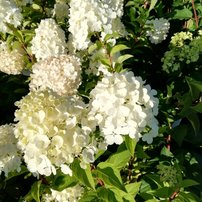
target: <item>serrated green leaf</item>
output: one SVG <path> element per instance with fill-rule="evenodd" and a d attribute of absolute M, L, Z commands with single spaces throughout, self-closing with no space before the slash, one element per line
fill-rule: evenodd
<path fill-rule="evenodd" d="M 110 156 L 107 160 L 106 162 L 109 163 L 113 164 L 113 166 L 119 170 L 120 170 L 124 167 L 125 167 L 128 161 L 130 160 L 131 156 L 129 152 L 126 148 L 127 147 L 124 147 L 121 145 L 122 146 L 120 150 L 119 150 L 115 153 Z M 120 146 L 119 147 L 120 149 Z"/>
<path fill-rule="evenodd" d="M 174 14 L 173 19 L 178 19 L 183 20 L 184 19 L 188 19 L 192 18 L 193 13 L 187 8 L 186 8 L 179 10 L 180 9 L 175 9 L 175 16 Z"/>
<path fill-rule="evenodd" d="M 121 64 L 126 60 L 133 57 L 133 55 L 127 54 L 119 56 L 116 62 Z"/>
<path fill-rule="evenodd" d="M 187 187 L 198 185 L 200 184 L 194 180 L 190 179 L 184 179 L 186 180 L 182 180 L 179 186 L 184 188 Z"/>
<path fill-rule="evenodd" d="M 123 50 L 129 49 L 129 47 L 123 44 L 119 44 L 117 45 L 116 45 L 111 49 L 110 54 L 112 56 L 118 52 L 122 51 Z"/>
<path fill-rule="evenodd" d="M 126 137 L 125 135 L 125 143 L 126 147 L 130 153 L 131 156 L 134 157 L 135 149 L 137 142 L 136 140 L 131 138 L 127 135 Z"/>
<path fill-rule="evenodd" d="M 104 183 L 106 187 L 109 186 L 114 186 L 121 190 L 125 191 L 125 188 L 122 181 L 119 170 L 114 167 L 113 164 L 105 162 L 100 162 L 102 163 L 99 163 L 96 170 L 98 178 L 100 178 Z"/>
<path fill-rule="evenodd" d="M 78 159 L 75 159 L 73 163 L 71 164 L 71 168 L 73 172 L 73 176 L 77 178 L 75 179 L 78 179 L 80 183 L 81 183 L 86 186 L 92 189 L 95 189 L 95 185 L 94 180 L 92 176 L 90 165 L 89 166 L 88 164 L 86 169 L 82 169 L 80 166 L 80 163 Z"/>
<path fill-rule="evenodd" d="M 32 185 L 31 190 L 31 195 L 36 202 L 40 202 L 40 187 L 42 182 L 40 181 L 42 180 L 38 181 L 37 181 Z"/>

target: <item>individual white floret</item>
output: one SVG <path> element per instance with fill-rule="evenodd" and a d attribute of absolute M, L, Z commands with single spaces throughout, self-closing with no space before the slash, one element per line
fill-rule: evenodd
<path fill-rule="evenodd" d="M 7 23 L 15 27 L 16 28 L 21 24 L 22 18 L 23 18 L 20 10 L 17 6 L 14 0 L 0 0 L 0 32 L 4 33 L 11 32 L 10 28 L 7 25 Z"/>
<path fill-rule="evenodd" d="M 6 177 L 7 177 L 10 172 L 17 171 L 19 172 L 21 169 L 20 164 L 21 166 L 21 155 L 17 147 L 17 140 L 14 135 L 14 131 L 13 130 L 14 126 L 10 124 L 11 125 L 5 124 L 7 125 L 1 125 L 0 128 L 0 175 L 3 171 Z"/>
<path fill-rule="evenodd" d="M 52 174 L 56 174 L 56 169 L 61 168 L 62 172 L 71 174 L 69 166 L 73 161 L 75 156 L 80 154 L 84 146 L 88 145 L 88 138 L 79 126 L 85 104 L 77 97 L 61 97 L 51 91 L 45 91 L 43 92 L 35 91 L 30 93 L 17 102 L 16 105 L 19 109 L 15 113 L 15 121 L 19 121 L 16 125 L 14 133 L 18 141 L 18 146 L 23 153 L 24 160 L 29 170 L 36 176 L 39 174 L 48 176 Z"/>
<path fill-rule="evenodd" d="M 65 35 L 64 31 L 60 28 L 54 20 L 50 18 L 41 20 L 39 26 L 35 30 L 36 35 L 34 37 L 31 42 L 32 45 L 31 48 L 32 53 L 34 54 L 37 60 L 37 61 L 45 59 L 48 57 L 53 56 L 58 56 L 67 52 L 66 47 Z"/>
<path fill-rule="evenodd" d="M 20 74 L 24 67 L 24 60 L 22 51 L 19 49 L 9 50 L 9 49 L 6 44 L 6 42 L 4 42 L 0 41 L 0 71 L 8 74 L 12 74 L 15 75 Z"/>
<path fill-rule="evenodd" d="M 55 92 L 60 95 L 71 95 L 76 93 L 81 81 L 81 71 L 80 62 L 78 58 L 72 55 L 61 55 L 57 57 L 50 57 L 38 62 L 33 65 L 32 69 L 31 80 L 29 85 L 31 90 L 35 90 L 40 89 L 40 90 L 51 89 Z"/>
<path fill-rule="evenodd" d="M 149 29 L 148 31 L 147 29 L 146 35 L 149 36 L 149 41 L 150 39 L 151 43 L 157 44 L 162 42 L 162 41 L 166 39 L 170 26 L 170 24 L 168 20 L 163 18 L 157 18 L 153 20 L 149 20 L 145 23 L 148 25 Z"/>

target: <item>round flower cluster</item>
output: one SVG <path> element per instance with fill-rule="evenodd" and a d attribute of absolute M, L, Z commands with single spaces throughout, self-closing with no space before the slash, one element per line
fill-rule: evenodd
<path fill-rule="evenodd" d="M 56 174 L 56 169 L 61 167 L 61 171 L 66 174 L 72 175 L 71 169 L 69 168 L 69 164 L 72 163 L 75 156 L 79 155 L 82 149 L 88 142 L 88 137 L 84 134 L 79 126 L 79 123 L 82 116 L 82 110 L 86 105 L 77 97 L 61 97 L 51 91 L 47 91 L 41 92 L 37 91 L 33 91 L 16 103 L 16 105 L 19 109 L 15 113 L 15 121 L 18 121 L 14 131 L 15 135 L 18 140 L 18 146 L 24 154 L 24 160 L 30 172 L 37 176 L 39 174 L 48 176 L 52 174 Z"/>
<path fill-rule="evenodd" d="M 9 32 L 11 31 L 7 25 L 5 24 L 7 23 L 13 25 L 15 28 L 19 26 L 21 23 L 23 17 L 22 16 L 20 10 L 17 6 L 14 0 L 0 0 L 0 32 L 4 33 Z"/>
<path fill-rule="evenodd" d="M 113 27 L 116 28 L 116 32 L 118 30 L 117 27 L 121 27 L 120 30 L 124 27 L 120 20 L 116 20 L 123 15 L 123 0 L 108 0 L 110 1 L 104 0 L 100 1 L 96 0 L 70 0 L 70 7 L 69 32 L 73 35 L 70 35 L 70 40 L 73 45 L 74 49 L 81 50 L 85 49 L 89 46 L 90 40 L 90 36 L 95 32 L 102 32 L 106 34 L 113 32 Z"/>
<path fill-rule="evenodd" d="M 15 49 L 11 51 L 10 51 L 6 44 L 6 42 L 1 42 L 0 40 L 0 59 L 1 57 L 0 66 L 0 71 L 5 72 L 3 73 L 11 74 L 15 75 L 20 74 L 24 67 L 24 63 L 22 51 L 18 50 L 19 49 Z"/>
<path fill-rule="evenodd" d="M 134 77 L 133 72 L 123 72 L 121 73 L 116 73 L 109 75 L 104 75 L 104 77 L 96 86 L 90 93 L 89 113 L 87 118 L 92 121 L 94 120 L 99 127 L 102 135 L 105 139 L 106 143 L 110 145 L 114 143 L 119 144 L 123 143 L 123 135 L 129 134 L 130 137 L 138 140 L 141 136 L 143 141 L 147 141 L 147 143 L 152 143 L 153 137 L 157 136 L 158 132 L 158 122 L 155 117 L 158 113 L 158 99 L 153 96 L 156 95 L 156 91 L 151 89 L 149 85 L 144 85 L 144 83 L 140 77 Z"/>
<path fill-rule="evenodd" d="M 35 54 L 36 59 L 39 61 L 51 56 L 58 56 L 62 54 L 66 53 L 66 47 L 65 34 L 63 30 L 57 25 L 54 19 L 48 18 L 50 19 L 46 19 L 42 20 L 41 21 L 39 25 L 35 30 L 36 35 L 35 36 L 32 40 L 31 43 L 32 44 L 31 49 L 32 53 Z"/>
<path fill-rule="evenodd" d="M 149 29 L 146 33 L 147 36 L 149 36 L 149 41 L 150 39 L 151 43 L 157 44 L 162 42 L 162 41 L 166 39 L 168 31 L 169 31 L 170 25 L 169 21 L 166 19 L 162 18 L 158 19 L 156 17 L 156 19 L 148 21 L 146 23 L 149 28 Z"/>
<path fill-rule="evenodd" d="M 193 34 L 190 32 L 178 32 L 180 33 L 175 33 L 174 36 L 171 37 L 171 39 L 170 44 L 174 46 L 181 47 L 183 46 L 185 41 L 187 40 L 191 41 L 193 38 Z"/>
<path fill-rule="evenodd" d="M 61 191 L 57 191 L 52 189 L 50 191 L 52 192 L 49 194 L 43 194 L 42 197 L 41 201 L 44 202 L 77 202 L 80 198 L 84 191 L 83 187 L 77 184 L 76 186 L 67 188 Z"/>
<path fill-rule="evenodd" d="M 16 146 L 17 140 L 14 135 L 13 127 L 15 126 L 11 125 L 3 125 L 1 126 L 0 127 L 0 175 L 2 172 L 2 170 L 5 174 L 5 176 L 8 176 L 8 173 L 15 171 L 19 171 L 18 172 L 22 169 L 20 168 L 21 162 L 21 157 L 19 151 Z"/>
<path fill-rule="evenodd" d="M 57 57 L 50 57 L 38 62 L 33 65 L 32 69 L 31 80 L 30 85 L 29 85 L 31 90 L 35 90 L 37 89 L 44 90 L 48 88 L 51 89 L 59 95 L 70 95 L 75 94 L 80 84 L 81 72 L 80 62 L 78 58 L 74 56 L 70 55 L 61 55 Z"/>

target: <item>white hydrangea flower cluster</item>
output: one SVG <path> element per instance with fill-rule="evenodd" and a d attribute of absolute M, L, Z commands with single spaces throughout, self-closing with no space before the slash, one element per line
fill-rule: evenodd
<path fill-rule="evenodd" d="M 114 31 L 120 31 L 122 34 L 124 27 L 120 19 L 123 14 L 123 0 L 70 0 L 70 7 L 69 30 L 71 34 L 70 37 L 70 43 L 72 43 L 74 48 L 78 50 L 84 50 L 89 46 L 90 42 L 90 37 L 92 33 L 97 32 L 102 32 L 103 36 Z"/>
<path fill-rule="evenodd" d="M 22 18 L 23 18 L 20 10 L 17 6 L 14 0 L 0 0 L 0 32 L 5 33 L 9 32 L 11 31 L 7 25 L 5 24 L 7 23 L 12 25 L 16 28 L 21 24 Z"/>
<path fill-rule="evenodd" d="M 51 89 L 59 95 L 72 95 L 76 93 L 81 81 L 81 68 L 79 59 L 75 56 L 71 55 L 61 55 L 57 57 L 50 57 L 38 62 L 34 64 L 32 68 L 31 81 L 29 85 L 31 90 L 38 90 L 36 89 L 44 90 L 48 88 Z"/>
<path fill-rule="evenodd" d="M 84 134 L 79 126 L 79 123 L 82 116 L 82 110 L 86 105 L 77 97 L 61 97 L 51 91 L 46 91 L 42 92 L 38 91 L 33 91 L 16 103 L 16 105 L 19 109 L 15 113 L 15 121 L 19 121 L 16 125 L 14 133 L 18 141 L 18 146 L 24 155 L 23 154 L 24 160 L 30 172 L 37 176 L 39 174 L 48 176 L 52 174 L 56 174 L 56 169 L 61 167 L 61 171 L 66 174 L 72 175 L 72 172 L 68 165 L 73 162 L 75 156 L 79 155 L 83 147 L 87 145 L 88 141 L 88 137 Z"/>
<path fill-rule="evenodd" d="M 155 117 L 158 113 L 158 99 L 153 96 L 158 92 L 151 89 L 150 85 L 145 85 L 141 77 L 134 77 L 133 72 L 124 72 L 120 73 L 111 73 L 111 75 L 105 75 L 104 77 L 96 86 L 90 93 L 89 113 L 87 118 L 92 121 L 94 120 L 99 127 L 102 135 L 105 139 L 106 143 L 110 145 L 114 143 L 119 144 L 123 143 L 123 135 L 129 134 L 130 137 L 138 140 L 141 136 L 143 141 L 147 141 L 148 144 L 152 143 L 153 139 L 158 133 L 158 122 Z"/>
<path fill-rule="evenodd" d="M 17 148 L 16 143 L 17 145 L 17 140 L 14 135 L 14 131 L 13 130 L 14 126 L 10 124 L 10 125 L 7 124 L 5 125 L 0 126 L 0 173 L 1 175 L 2 171 L 4 172 L 6 177 L 7 177 L 10 172 L 17 171 L 19 172 L 21 169 L 20 164 L 21 166 L 21 156 L 19 151 Z"/>
<path fill-rule="evenodd" d="M 35 30 L 36 35 L 33 38 L 31 42 L 32 45 L 31 48 L 32 53 L 35 54 L 37 61 L 39 61 L 51 56 L 58 56 L 67 52 L 66 47 L 65 34 L 63 30 L 58 26 L 54 19 L 49 18 L 47 19 L 42 19 L 39 25 Z"/>
<path fill-rule="evenodd" d="M 59 0 L 57 0 L 52 11 L 53 15 L 53 17 L 56 17 L 57 21 L 61 21 L 68 17 L 69 15 L 69 6 L 65 0 L 60 1 L 62 0 L 57 1 Z"/>
<path fill-rule="evenodd" d="M 148 20 L 146 23 L 147 27 L 148 25 L 150 29 L 148 31 L 147 29 L 146 35 L 149 36 L 149 41 L 150 39 L 151 43 L 157 44 L 162 42 L 162 41 L 166 39 L 168 31 L 169 31 L 170 25 L 169 21 L 167 19 L 161 18 L 157 18 L 153 20 Z"/>
<path fill-rule="evenodd" d="M 178 47 L 182 47 L 184 45 L 184 41 L 187 40 L 191 41 L 192 39 L 193 41 L 193 34 L 190 32 L 178 32 L 180 33 L 175 33 L 174 36 L 171 37 L 171 42 L 170 40 L 171 45 Z"/>
<path fill-rule="evenodd" d="M 44 202 L 77 202 L 80 198 L 82 195 L 84 191 L 83 187 L 81 187 L 78 183 L 76 186 L 67 188 L 61 191 L 53 190 L 54 189 L 49 190 L 52 192 L 49 194 L 43 194 L 42 197 L 41 201 Z"/>
<path fill-rule="evenodd" d="M 15 75 L 20 74 L 24 67 L 24 61 L 22 51 L 18 49 L 10 50 L 9 49 L 6 44 L 6 42 L 0 41 L 0 71 L 9 74 L 11 74 Z"/>

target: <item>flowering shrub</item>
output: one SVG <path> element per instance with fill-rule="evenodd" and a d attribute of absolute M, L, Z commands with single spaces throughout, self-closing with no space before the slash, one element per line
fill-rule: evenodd
<path fill-rule="evenodd" d="M 202 201 L 202 195 L 202 148 L 202 131 L 201 127 L 202 99 L 202 9 L 201 0 L 182 1 L 132 0 L 20 0 L 0 1 L 0 127 L 0 201 L 39 202 L 84 202 L 95 201 L 114 202 L 191 201 Z"/>

